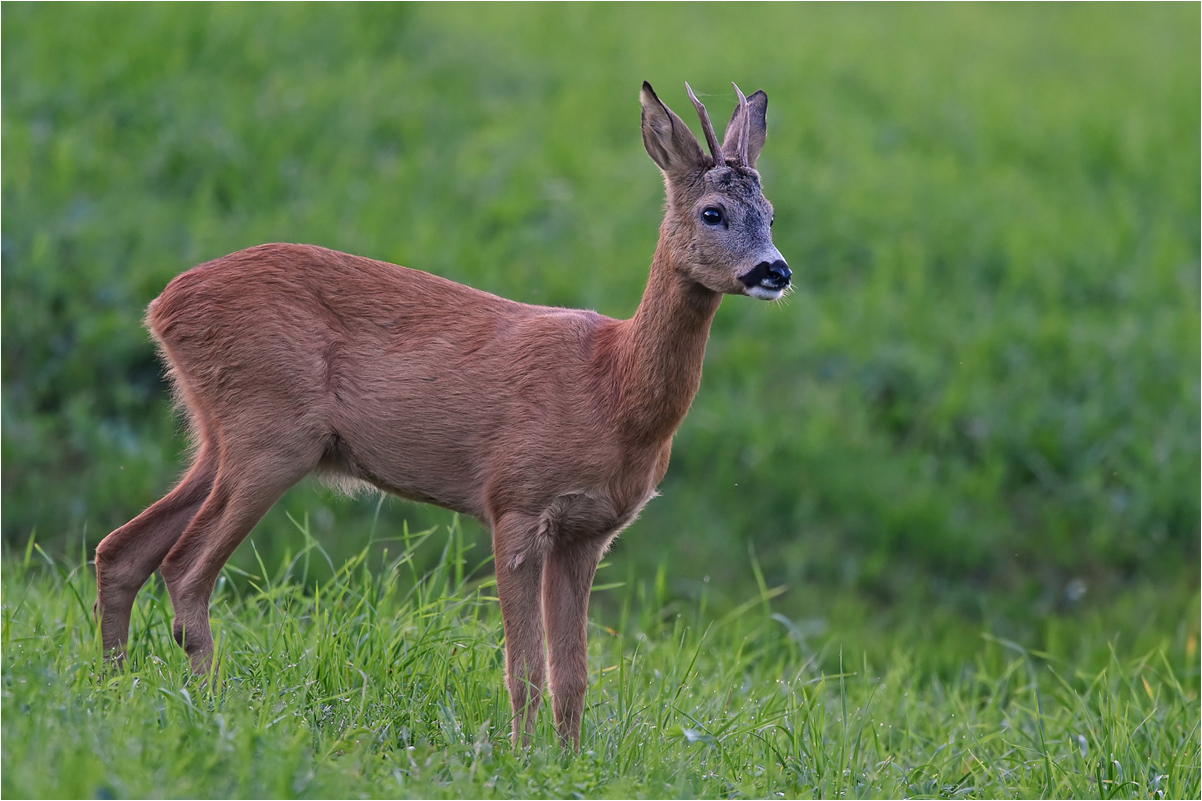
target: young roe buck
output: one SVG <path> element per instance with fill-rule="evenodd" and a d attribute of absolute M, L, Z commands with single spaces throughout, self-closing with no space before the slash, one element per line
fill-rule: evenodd
<path fill-rule="evenodd" d="M 668 203 L 645 294 L 633 319 L 615 320 L 590 311 L 543 307 L 514 302 L 422 272 L 312 246 L 276 244 L 250 248 L 193 268 L 175 278 L 149 307 L 147 318 L 193 428 L 196 460 L 172 492 L 100 542 L 95 558 L 103 646 L 118 659 L 125 649 L 134 597 L 159 566 L 175 611 L 174 634 L 200 672 L 214 655 L 208 607 L 220 570 L 253 527 L 288 488 L 313 471 L 473 515 L 492 530 L 497 587 L 503 615 L 514 744 L 529 742 L 543 691 L 547 644 L 555 723 L 562 738 L 578 748 L 587 679 L 587 607 L 596 565 L 611 542 L 653 495 L 668 466 L 672 438 L 698 390 L 707 335 L 723 293 L 774 301 L 789 288 L 791 273 L 771 239 L 772 207 L 763 196 L 755 164 L 765 140 L 767 96 L 742 95 L 720 146 L 706 111 L 685 84 L 701 119 L 710 153 L 706 155 L 683 121 L 644 83 L 641 91 L 643 144 L 665 175 Z"/>

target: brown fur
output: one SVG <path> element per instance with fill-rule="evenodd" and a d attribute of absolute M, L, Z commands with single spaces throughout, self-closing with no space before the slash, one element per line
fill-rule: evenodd
<path fill-rule="evenodd" d="M 98 607 L 105 651 L 123 653 L 134 596 L 153 571 L 160 567 L 175 610 L 175 635 L 201 671 L 214 653 L 207 607 L 221 568 L 264 513 L 300 478 L 314 471 L 473 515 L 492 529 L 498 589 L 504 619 L 514 743 L 527 742 L 543 691 L 546 641 L 555 720 L 562 738 L 578 746 L 587 677 L 586 629 L 588 597 L 597 562 L 614 537 L 638 515 L 667 469 L 672 438 L 698 389 L 708 330 L 723 293 L 743 293 L 737 276 L 776 252 L 767 229 L 772 215 L 750 163 L 714 166 L 681 121 L 644 85 L 644 140 L 667 177 L 669 204 L 644 299 L 632 320 L 615 320 L 593 312 L 535 306 L 506 300 L 426 273 L 312 246 L 273 244 L 251 248 L 193 268 L 174 279 L 148 309 L 147 319 L 193 427 L 197 449 L 192 468 L 172 492 L 104 540 L 97 549 Z M 729 227 L 710 231 L 698 221 L 698 207 L 720 203 L 728 211 Z M 763 103 L 751 124 L 763 125 Z"/>

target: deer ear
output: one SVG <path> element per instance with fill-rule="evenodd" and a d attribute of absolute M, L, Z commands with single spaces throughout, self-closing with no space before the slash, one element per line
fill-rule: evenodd
<path fill-rule="evenodd" d="M 649 83 L 644 81 L 640 95 L 642 107 L 642 134 L 645 147 L 652 160 L 670 177 L 694 171 L 709 163 L 694 135 L 680 118 L 659 100 Z"/>
<path fill-rule="evenodd" d="M 759 90 L 746 99 L 748 114 L 745 119 L 737 106 L 724 135 L 723 155 L 726 160 L 738 161 L 738 145 L 741 127 L 750 124 L 748 143 L 748 166 L 754 168 L 766 139 L 766 120 L 767 96 L 764 91 Z"/>

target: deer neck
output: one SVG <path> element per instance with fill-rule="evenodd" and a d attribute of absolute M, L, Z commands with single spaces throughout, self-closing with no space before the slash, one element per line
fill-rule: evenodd
<path fill-rule="evenodd" d="M 698 284 L 680 271 L 680 249 L 672 247 L 661 232 L 647 287 L 634 318 L 624 321 L 618 366 L 621 404 L 628 430 L 639 437 L 654 440 L 670 438 L 684 418 L 699 387 L 706 344 L 712 321 L 721 301 L 721 295 Z"/>

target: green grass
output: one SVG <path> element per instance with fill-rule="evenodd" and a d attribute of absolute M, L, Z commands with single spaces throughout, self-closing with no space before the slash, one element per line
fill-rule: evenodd
<path fill-rule="evenodd" d="M 171 641 L 169 605 L 160 584 L 142 593 L 136 610 L 130 658 L 122 670 L 103 666 L 91 613 L 91 571 L 52 560 L 34 545 L 3 563 L 3 794 L 8 797 L 1010 797 L 1192 798 L 1200 793 L 1197 625 L 1185 625 L 1144 653 L 1118 648 L 1073 656 L 1033 651 L 985 634 L 972 655 L 943 680 L 922 669 L 922 645 L 894 637 L 886 665 L 840 648 L 838 634 L 817 638 L 774 609 L 769 587 L 720 617 L 696 607 L 665 614 L 661 588 L 648 579 L 596 591 L 617 597 L 618 614 L 596 620 L 591 632 L 589 702 L 580 754 L 562 752 L 544 709 L 536 745 L 527 753 L 510 750 L 508 700 L 502 685 L 502 630 L 491 578 L 472 578 L 479 556 L 455 530 L 417 533 L 388 545 L 403 552 L 369 565 L 367 549 L 321 584 L 306 581 L 307 565 L 327 557 L 314 541 L 286 563 L 220 585 L 215 610 L 219 660 L 206 678 L 191 677 L 182 651 Z M 430 572 L 419 573 L 410 555 L 430 549 L 438 555 Z"/>

